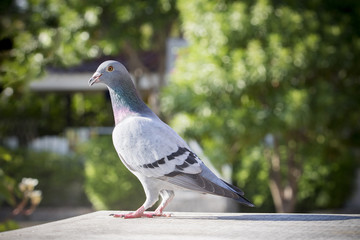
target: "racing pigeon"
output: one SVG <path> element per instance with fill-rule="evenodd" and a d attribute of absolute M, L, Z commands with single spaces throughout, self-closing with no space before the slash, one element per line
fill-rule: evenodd
<path fill-rule="evenodd" d="M 184 140 L 171 128 L 157 117 L 140 98 L 128 72 L 122 64 L 116 61 L 110 60 L 102 63 L 96 71 L 89 81 L 89 87 L 96 83 L 102 83 L 107 85 L 110 94 L 115 122 L 115 127 L 112 134 L 112 138 L 114 146 L 122 162 L 140 181 L 144 189 L 146 196 L 146 200 L 142 206 L 134 212 L 122 215 L 112 215 L 116 217 L 133 218 L 161 216 L 169 216 L 163 213 L 163 210 L 174 197 L 174 190 L 179 188 L 192 190 L 204 193 L 217 195 L 233 199 L 242 204 L 252 207 L 254 206 L 250 201 L 245 198 L 242 190 L 218 178 L 199 158 L 190 148 Z M 159 198 L 159 194 L 163 200 L 153 214 L 144 211 L 155 204 Z"/>

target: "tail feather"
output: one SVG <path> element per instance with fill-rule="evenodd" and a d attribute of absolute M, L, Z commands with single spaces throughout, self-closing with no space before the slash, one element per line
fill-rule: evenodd
<path fill-rule="evenodd" d="M 181 187 L 192 190 L 210 194 L 217 195 L 233 199 L 240 203 L 250 207 L 254 207 L 254 205 L 247 199 L 243 195 L 243 191 L 233 185 L 229 184 L 222 180 L 220 182 L 223 186 L 208 179 L 200 174 L 189 174 L 177 172 L 177 174 L 173 174 L 171 177 L 169 176 L 165 179 L 161 179 Z"/>
<path fill-rule="evenodd" d="M 236 192 L 242 196 L 244 196 L 244 192 L 239 188 L 229 183 L 228 183 L 225 181 L 221 179 L 219 179 L 229 187 L 236 191 Z"/>
<path fill-rule="evenodd" d="M 225 183 L 229 188 L 237 194 L 237 198 L 232 198 L 240 203 L 250 207 L 255 207 L 255 205 L 248 200 L 248 199 L 244 197 L 244 192 L 239 188 L 233 185 L 228 183 L 221 179 L 221 181 Z"/>
<path fill-rule="evenodd" d="M 239 195 L 240 198 L 238 199 L 234 199 L 240 203 L 250 207 L 255 207 L 255 205 L 246 198 L 243 196 Z"/>

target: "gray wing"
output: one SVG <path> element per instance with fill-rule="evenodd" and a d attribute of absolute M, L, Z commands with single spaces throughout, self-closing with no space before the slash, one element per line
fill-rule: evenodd
<path fill-rule="evenodd" d="M 132 117 L 124 121 L 116 126 L 113 132 L 113 142 L 116 150 L 125 165 L 132 171 L 140 174 L 146 177 L 158 178 L 171 175 L 172 172 L 181 172 L 191 174 L 196 174 L 201 172 L 200 166 L 201 160 L 189 150 L 189 148 L 183 139 L 167 125 L 159 120 L 141 117 Z"/>
<path fill-rule="evenodd" d="M 175 171 L 170 174 L 166 177 L 159 178 L 161 179 L 183 188 L 205 193 L 221 196 L 233 199 L 247 206 L 254 207 L 254 205 L 247 199 L 243 196 L 244 194 L 242 190 L 226 182 L 219 178 L 209 169 L 202 163 L 201 165 L 202 171 L 198 174 L 189 174 L 181 172 Z"/>

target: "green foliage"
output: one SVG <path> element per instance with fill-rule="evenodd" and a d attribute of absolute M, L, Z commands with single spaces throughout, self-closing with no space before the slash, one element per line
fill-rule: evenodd
<path fill-rule="evenodd" d="M 177 11 L 174 0 L 127 1 L 123 0 L 95 1 L 74 1 L 40 0 L 29 0 L 27 1 L 2 1 L 0 5 L 0 12 L 2 21 L 0 21 L 0 65 L 0 92 L 8 86 L 22 92 L 24 83 L 41 75 L 44 71 L 44 67 L 49 64 L 60 66 L 70 66 L 78 64 L 85 59 L 94 58 L 103 55 L 117 55 L 126 42 L 136 49 L 160 49 L 159 40 L 163 41 L 169 33 L 171 27 L 177 16 Z"/>
<path fill-rule="evenodd" d="M 26 141 L 38 135 L 60 134 L 66 126 L 82 126 L 97 125 L 106 126 L 113 125 L 113 120 L 109 110 L 109 104 L 104 101 L 104 97 L 100 95 L 87 95 L 79 93 L 72 97 L 70 93 L 48 94 L 33 94 L 29 92 L 27 86 L 30 81 L 43 75 L 46 67 L 51 66 L 66 68 L 80 63 L 87 59 L 96 58 L 104 55 L 111 56 L 117 56 L 121 50 L 129 55 L 146 50 L 161 51 L 164 55 L 165 41 L 177 17 L 178 13 L 173 0 L 128 1 L 124 0 L 94 1 L 85 1 L 30 0 L 26 1 L 2 1 L 0 5 L 0 105 L 1 118 L 0 123 L 0 139 L 5 136 L 19 136 L 22 145 L 26 145 Z M 19 135 L 29 132 L 26 137 Z M 22 119 L 28 120 L 24 125 Z M 133 52 L 128 54 L 130 48 Z"/>
<path fill-rule="evenodd" d="M 1 137 L 10 136 L 18 136 L 21 145 L 24 145 L 30 139 L 38 134 L 52 134 L 60 132 L 66 123 L 66 119 L 59 117 L 63 115 L 66 107 L 66 103 L 65 99 L 54 95 L 41 96 L 29 93 L 30 94 L 15 94 L 7 98 L 7 97 L 2 98 L 0 102 L 0 108 L 3 115 L 0 122 L 0 129 Z M 25 118 L 27 121 L 23 122 Z"/>
<path fill-rule="evenodd" d="M 82 190 L 82 186 L 84 182 L 83 165 L 82 161 L 77 156 L 64 156 L 52 153 L 42 152 L 36 152 L 28 150 L 17 150 L 13 151 L 6 151 L 12 158 L 9 160 L 3 156 L 0 160 L 0 164 L 3 172 L 12 179 L 14 179 L 12 185 L 14 189 L 14 183 L 19 183 L 23 177 L 29 177 L 39 179 L 39 184 L 37 188 L 42 191 L 43 195 L 42 206 L 80 206 L 88 204 L 85 194 Z M 12 204 L 13 200 L 7 203 Z M 5 181 L 1 181 L 2 185 Z"/>
<path fill-rule="evenodd" d="M 299 204 L 298 209 L 301 210 L 308 210 L 313 208 L 313 206 L 324 209 L 333 209 L 342 207 L 347 198 L 353 189 L 353 184 L 355 176 L 353 172 L 356 168 L 356 164 L 351 153 L 345 151 L 338 153 L 333 152 L 338 150 L 325 145 L 324 145 L 310 147 L 308 148 L 309 154 L 307 155 L 309 159 L 304 164 L 303 168 L 304 168 L 302 177 L 300 178 L 299 185 L 300 190 L 298 197 Z"/>
<path fill-rule="evenodd" d="M 7 175 L 4 171 L 2 166 L 1 164 L 0 171 L 0 207 L 5 203 L 11 206 L 15 206 L 16 202 L 14 193 L 16 188 L 15 186 L 16 182 L 13 178 Z M 19 225 L 15 222 L 11 220 L 0 221 L 0 232 L 17 229 Z M 12 157 L 9 151 L 1 147 L 0 148 L 0 162 L 8 162 L 12 161 Z"/>
<path fill-rule="evenodd" d="M 214 160 L 217 166 L 227 162 L 234 166 L 234 180 L 250 194 L 249 198 L 267 211 L 272 209 L 268 186 L 271 157 L 279 154 L 282 179 L 280 183 L 285 189 L 289 182 L 285 179 L 291 174 L 298 182 L 298 189 L 294 189 L 298 203 L 298 210 L 307 210 L 329 207 L 340 207 L 350 192 L 354 171 L 356 153 L 359 143 L 360 124 L 359 97 L 360 32 L 356 24 L 360 19 L 357 13 L 360 8 L 358 3 L 347 1 L 332 3 L 321 1 L 303 1 L 300 5 L 292 1 L 286 3 L 282 2 L 262 0 L 254 1 L 196 1 L 180 0 L 178 4 L 186 38 L 189 42 L 189 47 L 181 50 L 171 82 L 163 93 L 162 103 L 164 113 L 174 117 L 173 125 L 186 137 L 197 139 L 203 146 L 207 155 Z M 274 140 L 266 143 L 265 136 L 271 136 Z M 295 166 L 289 167 L 290 159 Z M 185 125 L 178 119 L 185 119 Z M 342 193 L 334 195 L 334 191 Z"/>
<path fill-rule="evenodd" d="M 15 201 L 13 193 L 15 188 L 16 181 L 11 177 L 6 174 L 4 170 L 2 165 L 1 164 L 0 171 L 0 206 L 4 203 L 6 203 L 12 206 L 13 206 L 15 205 Z M 4 163 L 8 163 L 12 161 L 13 159 L 10 152 L 5 149 L 4 148 L 0 147 L 0 161 Z"/>
<path fill-rule="evenodd" d="M 140 190 L 143 188 L 138 180 L 124 165 L 119 158 L 113 146 L 111 137 L 109 136 L 95 138 L 84 144 L 79 151 L 86 158 L 85 168 L 86 182 L 85 187 L 88 198 L 96 209 L 111 209 L 130 210 L 138 208 L 144 200 L 145 196 L 140 194 L 144 192 Z"/>
<path fill-rule="evenodd" d="M 264 150 L 262 146 L 255 146 L 255 147 L 243 150 L 240 153 L 239 159 L 242 161 L 236 161 L 233 166 L 235 170 L 233 178 L 235 181 L 236 185 L 245 186 L 244 190 L 246 194 L 252 201 L 256 205 L 257 209 L 246 209 L 246 211 L 274 212 L 275 209 L 271 200 L 271 194 L 270 190 L 268 186 L 268 163 L 264 157 L 263 152 Z"/>
<path fill-rule="evenodd" d="M 3 115 L 0 121 L 0 140 L 6 136 L 16 136 L 20 141 L 20 145 L 24 146 L 35 137 L 39 135 L 55 135 L 63 133 L 66 128 L 70 126 L 74 127 L 91 126 L 109 126 L 113 125 L 113 119 L 111 105 L 102 94 L 91 94 L 77 93 L 73 95 L 57 94 L 38 94 L 30 92 L 26 94 L 14 94 L 11 96 L 0 100 L 0 109 Z"/>
<path fill-rule="evenodd" d="M 113 126 L 114 122 L 110 100 L 105 97 L 105 94 L 89 94 L 77 93 L 72 96 L 72 105 L 70 106 L 71 116 L 71 124 L 74 126 L 80 126 L 78 127 L 87 126 Z"/>
<path fill-rule="evenodd" d="M 15 221 L 11 220 L 7 220 L 7 221 L 0 223 L 0 232 L 14 230 L 19 228 L 18 224 Z"/>
<path fill-rule="evenodd" d="M 16 205 L 15 204 L 15 200 L 13 194 L 12 195 L 14 188 L 15 190 L 15 180 L 5 174 L 2 168 L 0 168 L 0 205 L 4 202 L 12 206 Z"/>

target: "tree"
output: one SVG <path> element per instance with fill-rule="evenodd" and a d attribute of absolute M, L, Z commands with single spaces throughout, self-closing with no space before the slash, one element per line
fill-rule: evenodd
<path fill-rule="evenodd" d="M 121 52 L 125 52 L 130 60 L 130 70 L 136 78 L 149 71 L 139 56 L 145 51 L 158 52 L 159 60 L 154 70 L 158 72 L 160 77 L 160 86 L 164 85 L 166 40 L 169 35 L 176 34 L 176 23 L 178 13 L 175 7 L 175 1 L 170 0 L 132 1 L 119 0 L 101 1 L 71 1 L 43 0 L 11 1 L 1 1 L 0 8 L 1 17 L 0 29 L 0 110 L 3 114 L 0 123 L 0 131 L 4 134 L 17 135 L 11 129 L 19 129 L 18 119 L 28 118 L 29 129 L 35 129 L 39 128 L 29 123 L 34 122 L 43 129 L 42 134 L 48 133 L 52 134 L 61 132 L 66 125 L 63 117 L 53 127 L 54 121 L 45 120 L 59 117 L 58 113 L 64 113 L 64 108 L 68 108 L 66 99 L 56 96 L 46 96 L 47 101 L 43 101 L 44 97 L 29 93 L 27 86 L 29 82 L 43 75 L 48 66 L 65 68 L 76 65 L 88 59 L 97 58 L 101 56 L 118 56 Z M 111 115 L 103 113 L 108 110 L 104 105 L 104 101 L 91 101 L 93 109 L 87 109 L 88 115 L 75 116 L 85 111 L 73 111 L 73 116 L 75 126 L 85 122 L 80 119 L 86 119 L 94 109 L 101 109 L 97 113 L 102 116 L 107 115 L 111 121 Z M 152 89 L 152 95 L 150 103 L 154 109 L 158 109 L 158 89 Z M 109 123 L 107 119 L 99 118 L 97 123 L 92 117 L 89 121 L 94 125 Z M 73 102 L 80 100 L 90 102 L 89 97 L 77 95 L 72 97 Z M 49 107 L 58 102 L 57 107 Z M 30 135 L 34 137 L 36 133 Z"/>
<path fill-rule="evenodd" d="M 167 37 L 176 31 L 177 11 L 175 7 L 175 1 L 170 0 L 166 1 L 155 0 L 149 1 L 136 1 L 114 0 L 100 2 L 96 1 L 86 1 L 28 0 L 30 1 L 2 1 L 0 6 L 1 18 L 1 34 L 0 38 L 1 44 L 2 86 L 32 79 L 44 70 L 44 66 L 51 65 L 69 66 L 78 64 L 85 59 L 97 57 L 103 55 L 112 56 L 117 55 L 122 51 L 126 51 L 132 64 L 131 70 L 141 67 L 146 70 L 138 56 L 138 52 L 151 49 L 160 52 L 160 62 L 158 72 L 164 71 L 164 57 Z"/>
<path fill-rule="evenodd" d="M 350 192 L 353 179 L 356 154 L 359 144 L 360 123 L 359 98 L 360 31 L 358 27 L 360 4 L 350 1 L 333 2 L 327 1 L 290 1 L 286 2 L 261 0 L 255 1 L 197 1 L 179 0 L 178 5 L 185 36 L 189 43 L 189 47 L 180 52 L 171 82 L 164 92 L 162 100 L 164 113 L 175 116 L 171 124 L 186 136 L 199 140 L 209 156 L 219 166 L 225 163 L 233 164 L 233 179 L 248 191 L 257 205 L 272 207 L 267 200 L 270 191 L 277 212 L 292 212 L 296 210 L 310 210 L 315 208 L 340 207 Z"/>

